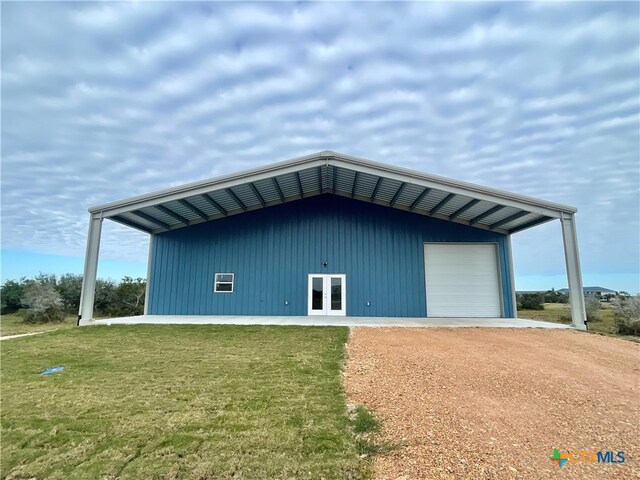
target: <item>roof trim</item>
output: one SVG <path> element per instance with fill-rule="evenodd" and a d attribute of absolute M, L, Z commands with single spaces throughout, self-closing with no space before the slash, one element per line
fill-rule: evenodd
<path fill-rule="evenodd" d="M 321 154 L 332 154 L 333 158 L 358 166 L 368 166 L 385 172 L 390 174 L 401 175 L 414 179 L 437 183 L 442 186 L 446 186 L 458 189 L 463 189 L 470 193 L 472 192 L 480 194 L 493 196 L 499 199 L 508 200 L 512 200 L 558 211 L 558 212 L 577 213 L 577 208 L 570 206 L 510 192 L 463 181 L 455 180 L 450 178 L 421 172 L 414 170 L 373 161 L 340 153 L 327 151 Z M 461 191 L 460 194 L 466 194 Z"/>
<path fill-rule="evenodd" d="M 122 222 L 122 215 L 131 213 L 144 220 L 147 214 L 140 215 L 140 209 L 155 207 L 160 209 L 169 202 L 176 202 L 184 206 L 188 199 L 200 196 L 210 203 L 215 202 L 209 194 L 224 192 L 232 198 L 237 196 L 233 187 L 248 188 L 259 201 L 259 205 L 247 207 L 237 198 L 232 199 L 245 211 L 272 206 L 274 201 L 265 201 L 257 190 L 255 183 L 264 180 L 271 180 L 277 188 L 280 203 L 321 193 L 341 194 L 336 189 L 336 172 L 354 176 L 349 190 L 354 199 L 359 176 L 378 179 L 370 201 L 394 208 L 404 209 L 455 222 L 506 233 L 512 233 L 564 215 L 577 213 L 577 208 L 527 196 L 372 161 L 331 151 L 323 151 L 268 165 L 223 176 L 169 188 L 89 208 L 90 214 Z M 153 223 L 154 218 L 146 218 L 147 224 L 138 225 L 144 232 L 157 233 L 242 212 L 227 211 L 222 207 L 214 205 L 220 216 L 198 211 L 199 220 L 189 218 L 188 222 L 164 228 L 160 217 L 155 224 L 162 228 L 149 227 L 148 223 Z M 509 209 L 509 217 L 492 216 L 493 208 L 469 220 L 458 217 L 468 210 L 470 214 L 474 206 L 482 201 Z M 300 196 L 283 195 L 278 178 L 295 177 Z M 315 168 L 319 171 L 319 185 L 302 189 L 301 173 Z M 383 179 L 397 186 L 390 201 L 375 197 Z M 431 191 L 448 194 L 428 210 L 417 207 L 424 197 L 425 202 Z M 474 221 L 484 217 L 493 222 L 483 225 Z M 467 203 L 461 208 L 458 196 L 467 197 Z M 423 192 L 414 200 L 417 186 L 423 188 Z M 456 196 L 457 200 L 452 203 L 453 210 L 445 205 Z M 524 215 L 526 221 L 508 224 Z M 189 211 L 198 208 L 189 204 Z M 411 183 L 411 190 L 403 188 Z M 174 219 L 181 214 L 174 212 Z M 406 189 L 408 197 L 402 197 Z M 436 213 L 442 207 L 443 214 Z"/>
<path fill-rule="evenodd" d="M 103 204 L 89 208 L 89 213 L 98 213 L 120 207 L 136 204 L 144 201 L 156 199 L 163 199 L 168 196 L 184 193 L 185 196 L 198 195 L 197 190 L 203 188 L 210 189 L 210 187 L 223 188 L 229 188 L 221 186 L 227 183 L 250 180 L 255 181 L 267 174 L 280 173 L 285 173 L 291 167 L 303 166 L 308 167 L 312 166 L 314 160 L 321 160 L 319 165 L 325 165 L 324 159 L 333 156 L 333 152 L 325 151 L 279 162 L 269 165 L 259 167 L 208 179 L 189 183 L 175 187 L 164 189 Z"/>

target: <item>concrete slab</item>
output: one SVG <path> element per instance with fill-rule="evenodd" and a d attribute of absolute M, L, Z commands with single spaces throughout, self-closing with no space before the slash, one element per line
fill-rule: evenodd
<path fill-rule="evenodd" d="M 569 325 L 517 318 L 413 318 L 391 317 L 347 317 L 325 316 L 205 316 L 177 315 L 145 315 L 141 316 L 95 320 L 92 324 L 99 325 L 161 324 L 187 324 L 204 325 L 208 324 L 225 325 L 286 325 L 309 326 L 345 326 L 354 327 L 358 326 L 381 327 L 480 327 L 503 328 L 543 328 L 562 329 L 573 328 Z"/>

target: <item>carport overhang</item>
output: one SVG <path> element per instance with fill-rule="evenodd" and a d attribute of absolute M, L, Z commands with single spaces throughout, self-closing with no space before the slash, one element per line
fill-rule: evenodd
<path fill-rule="evenodd" d="M 326 193 L 355 199 L 507 235 L 510 243 L 510 235 L 556 219 L 561 221 L 573 324 L 578 329 L 587 329 L 575 223 L 576 208 L 504 191 L 380 163 L 331 151 L 313 154 L 238 173 L 175 187 L 90 208 L 90 219 L 78 324 L 92 322 L 102 220 L 108 219 L 149 234 L 152 238 L 157 234 Z M 511 288 L 513 299 L 515 305 L 515 289 Z M 513 286 L 513 267 L 511 273 Z"/>

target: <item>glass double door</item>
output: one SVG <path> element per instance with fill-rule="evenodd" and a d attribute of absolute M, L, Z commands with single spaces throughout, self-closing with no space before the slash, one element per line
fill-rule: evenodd
<path fill-rule="evenodd" d="M 338 315 L 346 316 L 346 275 L 342 274 L 309 274 L 308 281 L 308 315 Z"/>

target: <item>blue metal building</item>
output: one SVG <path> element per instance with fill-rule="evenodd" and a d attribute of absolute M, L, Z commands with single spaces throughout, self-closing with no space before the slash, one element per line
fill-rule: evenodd
<path fill-rule="evenodd" d="M 416 172 L 332 152 L 322 152 L 246 172 L 178 187 L 92 208 L 79 324 L 92 322 L 98 250 L 102 220 L 106 218 L 151 234 L 147 291 L 146 315 L 338 315 L 375 317 L 516 317 L 510 235 L 553 219 L 561 219 L 570 289 L 582 291 L 575 231 L 575 208 Z M 575 326 L 584 326 L 583 296 L 572 296 L 572 313 Z"/>

